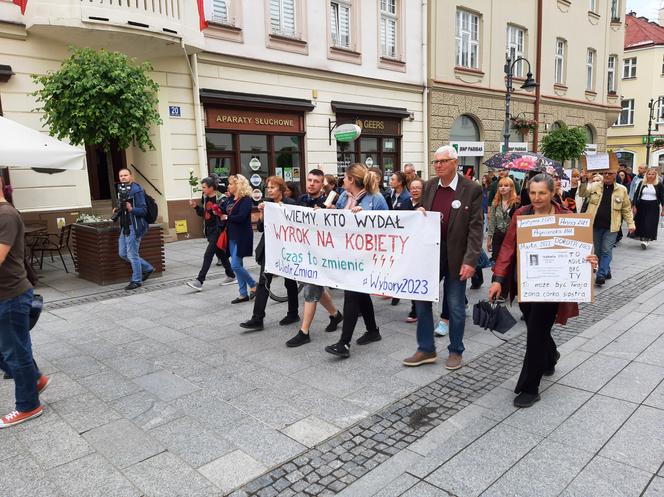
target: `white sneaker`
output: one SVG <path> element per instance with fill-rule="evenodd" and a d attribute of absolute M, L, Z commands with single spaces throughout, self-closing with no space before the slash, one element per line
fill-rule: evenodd
<path fill-rule="evenodd" d="M 444 322 L 445 321 L 440 320 L 437 326 L 434 330 L 434 334 L 441 337 L 447 335 L 449 331 L 449 327 L 448 323 Z"/>
<path fill-rule="evenodd" d="M 465 315 L 466 317 L 470 317 L 471 315 L 471 310 L 470 305 L 469 303 L 465 305 Z"/>
<path fill-rule="evenodd" d="M 203 285 L 199 280 L 195 279 L 186 283 L 186 285 L 190 287 L 199 292 L 203 290 Z"/>
<path fill-rule="evenodd" d="M 235 282 L 236 282 L 236 278 L 227 276 L 220 284 L 222 286 L 224 286 L 232 284 Z"/>
<path fill-rule="evenodd" d="M 643 250 L 647 249 L 648 243 L 647 241 L 641 241 L 640 245 Z"/>

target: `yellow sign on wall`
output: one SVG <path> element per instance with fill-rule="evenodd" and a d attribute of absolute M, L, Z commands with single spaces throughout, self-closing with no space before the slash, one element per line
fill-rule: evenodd
<path fill-rule="evenodd" d="M 188 220 L 176 220 L 174 221 L 175 225 L 175 232 L 179 234 L 188 232 L 187 221 Z"/>

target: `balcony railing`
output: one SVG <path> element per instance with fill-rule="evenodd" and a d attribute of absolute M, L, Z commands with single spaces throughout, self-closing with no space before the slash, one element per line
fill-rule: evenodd
<path fill-rule="evenodd" d="M 81 10 L 81 21 L 86 22 L 97 22 L 142 29 L 178 36 L 182 36 L 183 0 L 80 0 Z M 189 2 L 194 7 L 193 2 Z"/>

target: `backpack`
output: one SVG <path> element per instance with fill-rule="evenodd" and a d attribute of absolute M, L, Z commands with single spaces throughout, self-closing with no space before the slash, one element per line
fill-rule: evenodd
<path fill-rule="evenodd" d="M 158 206 L 154 198 L 146 193 L 145 195 L 146 203 L 146 220 L 149 224 L 153 224 L 157 220 L 158 214 Z"/>

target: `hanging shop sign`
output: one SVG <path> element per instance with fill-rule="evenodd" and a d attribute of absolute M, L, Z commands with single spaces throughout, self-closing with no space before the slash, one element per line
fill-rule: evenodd
<path fill-rule="evenodd" d="M 356 124 L 343 124 L 336 127 L 333 132 L 333 136 L 337 142 L 351 142 L 355 140 L 360 136 L 362 132 L 362 128 Z"/>
<path fill-rule="evenodd" d="M 254 157 L 249 162 L 249 167 L 250 167 L 252 171 L 258 171 L 261 167 L 261 163 L 259 159 Z"/>
<path fill-rule="evenodd" d="M 587 144 L 585 145 L 585 149 L 584 151 L 585 155 L 593 155 L 597 154 L 597 144 Z"/>
<path fill-rule="evenodd" d="M 258 174 L 253 174 L 250 178 L 250 182 L 252 186 L 257 187 L 261 184 L 262 180 L 261 176 Z"/>
<path fill-rule="evenodd" d="M 457 142 L 450 142 L 451 146 L 454 147 L 460 157 L 479 157 L 484 156 L 484 142 L 459 141 Z"/>

